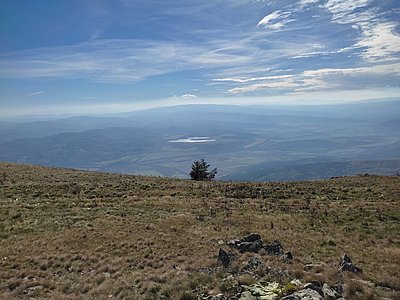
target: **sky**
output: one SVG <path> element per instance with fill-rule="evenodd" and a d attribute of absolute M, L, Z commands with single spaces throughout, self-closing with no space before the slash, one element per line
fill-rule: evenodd
<path fill-rule="evenodd" d="M 375 99 L 400 98 L 400 1 L 394 0 L 138 0 L 1 0 L 0 5 L 0 116 L 37 113 L 84 113 L 133 110 L 181 104 L 326 104 Z"/>

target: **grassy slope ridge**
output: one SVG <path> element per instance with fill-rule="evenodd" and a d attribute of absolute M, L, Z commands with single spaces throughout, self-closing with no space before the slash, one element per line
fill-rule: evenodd
<path fill-rule="evenodd" d="M 216 262 L 220 243 L 256 231 L 268 242 L 280 239 L 285 250 L 291 250 L 295 259 L 290 265 L 273 256 L 255 254 L 265 265 L 256 272 L 261 279 L 269 274 L 271 280 L 290 280 L 296 278 L 306 282 L 314 279 L 331 284 L 341 281 L 346 283 L 347 299 L 384 298 L 399 299 L 400 275 L 400 209 L 400 177 L 360 176 L 317 181 L 261 183 L 198 182 L 172 179 L 89 172 L 5 163 L 0 164 L 0 298 L 106 299 L 110 297 L 129 299 L 178 299 L 185 292 L 190 293 L 201 285 L 216 293 L 223 289 L 221 282 L 224 277 L 241 269 L 242 262 L 250 257 L 247 253 L 240 257 L 235 268 L 226 271 Z M 364 270 L 363 275 L 338 274 L 338 256 L 347 252 L 356 264 Z M 288 270 L 288 278 L 275 278 L 269 273 L 272 267 Z M 305 267 L 310 262 L 318 267 Z M 365 285 L 362 280 L 372 281 Z"/>
<path fill-rule="evenodd" d="M 337 176 L 351 176 L 368 173 L 368 174 L 381 175 L 393 175 L 400 170 L 400 160 L 384 160 L 382 161 L 362 161 L 340 162 L 325 162 L 304 164 L 292 165 L 276 168 L 268 167 L 268 164 L 261 164 L 257 166 L 246 168 L 244 172 L 239 173 L 224 177 L 224 179 L 230 180 L 249 181 L 282 181 L 303 180 L 326 179 Z"/>

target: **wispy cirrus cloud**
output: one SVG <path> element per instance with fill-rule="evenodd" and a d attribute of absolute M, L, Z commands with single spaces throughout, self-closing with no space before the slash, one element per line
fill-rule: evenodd
<path fill-rule="evenodd" d="M 38 92 L 34 92 L 26 95 L 28 97 L 34 96 L 46 93 L 43 91 L 36 91 Z"/>
<path fill-rule="evenodd" d="M 17 51 L 0 55 L 0 77 L 21 79 L 22 78 L 80 78 L 97 82 L 120 83 L 128 83 L 140 81 L 158 75 L 163 75 L 186 70 L 202 70 L 206 77 L 244 77 L 253 77 L 250 75 L 260 72 L 268 72 L 276 62 L 288 59 L 294 55 L 307 53 L 318 48 L 316 44 L 305 43 L 299 46 L 297 39 L 290 41 L 271 40 L 266 49 L 263 40 L 270 34 L 257 32 L 252 36 L 235 36 L 225 39 L 213 39 L 205 43 L 190 43 L 163 41 L 133 40 L 93 40 L 75 45 L 54 47 Z"/>
<path fill-rule="evenodd" d="M 194 98 L 190 91 L 195 87 L 200 89 L 197 101 L 205 95 L 242 94 L 261 96 L 276 93 L 284 94 L 293 92 L 347 90 L 360 88 L 394 86 L 400 77 L 391 66 L 399 67 L 400 55 L 399 23 L 394 16 L 395 12 L 388 10 L 396 0 L 385 0 L 385 6 L 376 0 L 281 0 L 277 1 L 261 0 L 218 0 L 209 2 L 171 0 L 167 2 L 157 1 L 120 0 L 112 3 L 105 1 L 88 1 L 95 21 L 86 32 L 87 40 L 76 44 L 14 51 L 0 54 L 0 78 L 15 79 L 55 79 L 59 81 L 80 78 L 82 83 L 94 86 L 86 81 L 115 85 L 123 84 L 138 92 L 140 96 L 154 93 L 141 90 L 153 84 L 176 86 L 177 90 L 172 88 L 158 89 L 155 97 L 176 95 L 181 100 Z M 190 81 L 189 86 L 181 87 L 179 81 Z M 132 15 L 137 18 L 137 27 L 132 20 Z M 118 15 L 118 7 L 124 11 Z M 100 27 L 97 19 L 102 19 Z M 147 80 L 146 84 L 137 83 Z"/>
<path fill-rule="evenodd" d="M 362 49 L 361 56 L 364 60 L 371 62 L 379 62 L 388 61 L 399 60 L 400 48 L 400 35 L 396 31 L 397 24 L 393 22 L 378 22 L 380 23 L 372 24 L 362 25 L 362 32 L 361 36 L 359 40 L 354 46 Z"/>
<path fill-rule="evenodd" d="M 203 45 L 187 44 L 176 42 L 133 40 L 96 40 L 75 45 L 18 51 L 0 56 L 0 77 L 7 78 L 35 78 L 39 77 L 58 78 L 85 78 L 93 81 L 126 83 L 138 81 L 151 76 L 160 75 L 183 70 L 202 68 L 231 67 L 243 64 L 250 60 L 252 48 L 245 46 L 225 49 L 225 43 Z"/>
<path fill-rule="evenodd" d="M 344 18 L 350 14 L 354 11 L 361 8 L 367 7 L 373 0 L 329 0 L 322 6 L 331 12 L 333 16 L 333 20 L 337 22 L 342 22 Z"/>
<path fill-rule="evenodd" d="M 383 83 L 391 82 L 394 87 L 400 80 L 400 63 L 395 64 L 383 64 L 366 67 L 350 68 L 324 68 L 320 69 L 306 70 L 300 73 L 296 74 L 260 78 L 260 82 L 248 85 L 244 85 L 229 89 L 228 93 L 238 94 L 258 91 L 267 89 L 271 91 L 284 90 L 288 93 L 304 91 L 339 90 L 349 90 L 361 88 L 381 87 Z"/>
<path fill-rule="evenodd" d="M 248 78 L 250 77 L 236 78 L 220 78 L 212 79 L 212 81 L 217 82 L 224 82 L 243 83 L 258 81 L 269 80 L 281 79 L 285 79 L 293 77 L 293 75 L 279 75 L 277 76 L 272 76 L 258 77 L 254 77 Z"/>
<path fill-rule="evenodd" d="M 197 98 L 197 96 L 193 94 L 187 93 L 188 94 L 184 94 L 180 96 L 180 98 L 189 99 Z"/>
<path fill-rule="evenodd" d="M 351 25 L 356 30 L 360 32 L 359 36 L 356 43 L 354 43 L 353 48 L 360 48 L 359 54 L 365 61 L 374 62 L 379 62 L 395 60 L 399 60 L 400 48 L 400 35 L 396 30 L 398 23 L 386 20 L 384 14 L 376 7 L 370 7 L 374 0 L 329 0 L 322 6 L 332 13 L 332 22 Z"/>
<path fill-rule="evenodd" d="M 299 5 L 303 7 L 304 6 L 312 4 L 315 4 L 319 2 L 321 0 L 300 0 L 299 3 Z"/>
<path fill-rule="evenodd" d="M 262 26 L 268 29 L 270 29 L 274 30 L 279 29 L 284 26 L 288 23 L 293 22 L 293 20 L 288 18 L 290 17 L 292 13 L 288 11 L 284 11 L 278 10 L 269 14 L 262 19 L 258 22 L 257 26 Z"/>

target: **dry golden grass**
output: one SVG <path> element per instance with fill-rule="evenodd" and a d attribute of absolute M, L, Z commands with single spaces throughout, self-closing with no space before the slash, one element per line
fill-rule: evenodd
<path fill-rule="evenodd" d="M 237 274 L 237 281 L 250 284 L 261 277 L 285 283 L 297 277 L 305 282 L 312 280 L 333 284 L 345 282 L 347 299 L 400 299 L 400 177 L 361 176 L 320 181 L 262 183 L 194 182 L 194 181 L 100 173 L 0 163 L 0 298 L 93 299 L 189 299 L 202 290 L 217 293 L 223 289 L 229 289 L 223 280 L 230 273 Z M 216 262 L 221 241 L 239 238 L 251 232 L 258 232 L 266 242 L 281 240 L 285 250 L 291 250 L 295 259 L 290 265 L 273 256 L 254 254 L 240 254 L 230 269 L 225 270 Z M 338 271 L 339 256 L 347 252 L 356 264 L 364 270 L 363 275 L 343 274 Z M 259 258 L 264 264 L 252 274 L 239 274 L 251 256 Z M 273 271 L 279 268 L 287 271 L 287 276 Z"/>

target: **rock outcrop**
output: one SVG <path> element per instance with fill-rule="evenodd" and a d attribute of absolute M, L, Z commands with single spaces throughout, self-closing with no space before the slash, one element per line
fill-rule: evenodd
<path fill-rule="evenodd" d="M 238 250 L 242 253 L 247 252 L 251 252 L 255 253 L 262 249 L 263 247 L 263 242 L 260 235 L 255 233 L 253 233 L 239 240 L 233 240 L 229 242 L 228 241 L 228 245 Z"/>
<path fill-rule="evenodd" d="M 236 249 L 242 253 L 249 252 L 258 253 L 261 249 L 271 255 L 283 255 L 283 248 L 281 243 L 279 240 L 275 240 L 272 244 L 265 244 L 260 235 L 256 233 L 253 233 L 241 239 L 237 239 L 229 241 L 227 244 L 232 247 Z M 289 257 L 293 258 L 290 252 L 288 252 Z"/>
<path fill-rule="evenodd" d="M 231 262 L 231 255 L 228 254 L 224 249 L 220 248 L 219 250 L 218 259 L 222 264 L 226 269 L 230 264 Z"/>
<path fill-rule="evenodd" d="M 339 267 L 339 271 L 347 271 L 355 273 L 362 273 L 362 269 L 358 267 L 353 264 L 351 258 L 346 254 L 344 254 L 340 259 Z"/>

